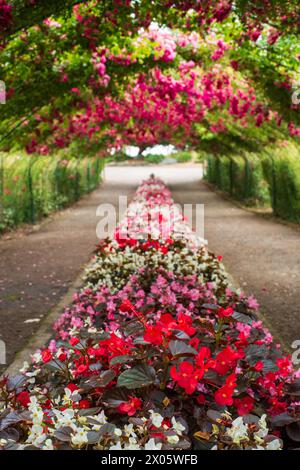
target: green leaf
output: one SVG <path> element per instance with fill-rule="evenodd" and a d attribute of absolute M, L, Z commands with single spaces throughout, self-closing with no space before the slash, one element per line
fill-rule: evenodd
<path fill-rule="evenodd" d="M 132 356 L 126 355 L 122 355 L 120 356 L 116 356 L 110 361 L 110 365 L 123 364 L 125 364 L 133 360 L 134 358 Z"/>
<path fill-rule="evenodd" d="M 232 316 L 235 320 L 241 323 L 243 323 L 251 325 L 253 322 L 253 321 L 250 316 L 246 315 L 243 313 L 238 312 L 234 312 Z"/>
<path fill-rule="evenodd" d="M 121 403 L 126 402 L 128 401 L 130 393 L 127 389 L 120 387 L 116 388 L 114 388 L 110 390 L 106 391 L 102 397 L 102 402 L 111 406 L 112 407 L 118 407 Z"/>
<path fill-rule="evenodd" d="M 286 429 L 287 434 L 290 439 L 297 442 L 300 442 L 300 423 L 296 422 L 287 426 Z"/>
<path fill-rule="evenodd" d="M 117 384 L 118 386 L 122 387 L 122 386 L 128 389 L 142 388 L 151 384 L 154 383 L 156 377 L 154 368 L 144 364 L 142 364 L 127 370 L 120 374 Z"/>
<path fill-rule="evenodd" d="M 170 341 L 169 348 L 173 356 L 188 356 L 195 355 L 198 353 L 197 352 L 194 348 L 182 341 L 176 340 L 172 340 L 174 341 Z"/>
<path fill-rule="evenodd" d="M 116 373 L 112 370 L 108 370 L 103 372 L 100 376 L 93 376 L 85 380 L 81 383 L 81 387 L 86 391 L 93 389 L 93 388 L 104 387 L 110 383 L 115 377 Z"/>

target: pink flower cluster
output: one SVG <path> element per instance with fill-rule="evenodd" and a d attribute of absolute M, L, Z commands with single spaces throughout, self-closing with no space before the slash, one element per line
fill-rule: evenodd
<path fill-rule="evenodd" d="M 10 28 L 12 21 L 12 5 L 8 4 L 6 0 L 0 0 L 0 34 L 2 30 L 3 31 L 7 30 Z"/>

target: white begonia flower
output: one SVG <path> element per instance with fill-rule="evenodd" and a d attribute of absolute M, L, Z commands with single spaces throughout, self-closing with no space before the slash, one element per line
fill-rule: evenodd
<path fill-rule="evenodd" d="M 71 436 L 71 441 L 74 446 L 76 446 L 80 447 L 88 443 L 87 432 L 84 428 L 77 428 L 75 433 Z"/>
<path fill-rule="evenodd" d="M 43 427 L 39 425 L 35 424 L 30 428 L 30 432 L 28 437 L 26 443 L 30 443 L 38 447 L 39 446 L 45 441 L 47 436 L 44 434 L 43 433 Z"/>
<path fill-rule="evenodd" d="M 86 416 L 79 416 L 78 419 L 79 424 L 84 425 L 86 425 L 88 422 L 88 420 Z"/>
<path fill-rule="evenodd" d="M 161 450 L 162 446 L 162 443 L 155 443 L 155 439 L 153 438 L 151 438 L 145 445 L 144 449 L 147 450 Z"/>
<path fill-rule="evenodd" d="M 122 430 L 120 428 L 116 428 L 114 431 L 114 433 L 115 435 L 120 437 L 121 435 L 122 437 Z"/>
<path fill-rule="evenodd" d="M 38 424 L 42 423 L 44 417 L 44 413 L 43 413 L 42 409 L 40 409 L 36 408 L 35 410 L 31 410 L 31 417 L 34 424 Z"/>
<path fill-rule="evenodd" d="M 107 418 L 106 418 L 104 410 L 102 410 L 98 415 L 94 416 L 94 419 L 98 421 L 101 424 L 105 424 L 107 422 Z"/>
<path fill-rule="evenodd" d="M 185 427 L 178 421 L 173 417 L 171 421 L 173 430 L 175 430 L 178 435 L 182 435 L 182 432 L 185 431 Z"/>
<path fill-rule="evenodd" d="M 278 450 L 282 450 L 282 444 L 280 440 L 278 439 L 274 439 L 274 440 L 267 444 L 266 450 L 272 450 L 270 451 Z"/>
<path fill-rule="evenodd" d="M 268 428 L 266 420 L 267 417 L 265 413 L 264 415 L 262 415 L 258 423 L 259 429 L 259 430 L 254 433 L 255 439 L 264 439 L 268 434 Z"/>
<path fill-rule="evenodd" d="M 86 318 L 84 324 L 85 322 L 85 326 L 91 327 L 92 325 L 92 319 L 89 317 Z"/>
<path fill-rule="evenodd" d="M 33 385 L 36 381 L 37 380 L 33 377 L 28 379 L 28 384 L 29 384 Z"/>
<path fill-rule="evenodd" d="M 38 368 L 32 371 L 28 371 L 25 373 L 26 377 L 33 378 L 37 376 L 38 376 L 41 371 L 41 370 L 42 369 Z M 33 380 L 35 381 L 34 378 Z"/>
<path fill-rule="evenodd" d="M 29 368 L 30 367 L 28 362 L 26 360 L 23 364 L 23 366 L 20 370 L 21 374 L 22 373 L 28 372 L 27 371 Z"/>
<path fill-rule="evenodd" d="M 126 445 L 124 448 L 124 450 L 139 450 L 142 448 L 136 443 L 131 443 L 133 444 Z"/>
<path fill-rule="evenodd" d="M 232 422 L 232 427 L 228 430 L 226 434 L 232 439 L 234 443 L 239 444 L 241 440 L 244 440 L 249 439 L 248 436 L 248 426 L 244 424 L 243 419 L 244 418 L 240 417 L 238 418 Z"/>
<path fill-rule="evenodd" d="M 64 405 L 66 402 L 69 403 L 73 401 L 72 399 L 74 396 L 78 396 L 78 394 L 77 390 L 72 391 L 68 388 L 65 388 L 64 390 L 65 394 L 63 398 Z"/>
<path fill-rule="evenodd" d="M 123 450 L 123 449 L 120 442 L 117 442 L 117 443 L 111 446 L 110 446 L 109 450 Z"/>
<path fill-rule="evenodd" d="M 44 444 L 42 449 L 45 450 L 54 450 L 53 444 L 51 439 L 47 439 Z"/>
<path fill-rule="evenodd" d="M 35 363 L 41 362 L 42 360 L 42 356 L 40 352 L 38 351 L 36 352 L 35 353 L 31 355 L 32 361 Z"/>
<path fill-rule="evenodd" d="M 28 406 L 29 411 L 31 412 L 31 416 L 33 423 L 38 425 L 38 424 L 42 423 L 44 416 L 43 410 L 42 409 L 38 403 L 37 399 L 34 395 L 33 397 L 30 397 L 30 402 Z"/>
<path fill-rule="evenodd" d="M 168 443 L 174 445 L 178 443 L 179 441 L 179 437 L 176 435 L 172 436 L 168 436 L 167 439 Z"/>
<path fill-rule="evenodd" d="M 264 439 L 265 435 L 262 437 L 259 436 L 259 433 L 262 432 L 265 434 L 266 431 L 262 430 L 258 430 L 260 431 L 254 433 L 254 438 L 255 442 L 259 444 L 259 445 L 264 443 Z"/>
<path fill-rule="evenodd" d="M 261 442 L 268 434 L 268 429 L 264 429 L 262 428 L 260 429 L 254 433 L 255 440 L 258 442 Z"/>
<path fill-rule="evenodd" d="M 137 436 L 135 432 L 134 433 L 134 428 L 133 424 L 128 424 L 130 425 L 125 425 L 124 428 L 124 432 L 127 437 L 132 437 L 136 438 Z"/>
<path fill-rule="evenodd" d="M 91 326 L 88 330 L 88 333 L 91 334 L 96 334 L 97 332 L 97 328 L 93 326 L 92 328 Z"/>
<path fill-rule="evenodd" d="M 76 428 L 76 426 L 74 422 L 74 410 L 70 409 L 67 409 L 62 412 L 61 412 L 57 410 L 53 410 L 54 413 L 57 419 L 58 423 L 60 427 L 67 426 L 71 427 L 72 429 Z"/>
<path fill-rule="evenodd" d="M 149 410 L 150 414 L 150 418 L 152 422 L 155 427 L 160 428 L 162 423 L 164 419 L 160 414 L 153 411 L 154 410 Z"/>
<path fill-rule="evenodd" d="M 266 421 L 267 415 L 265 414 L 263 414 L 260 419 L 258 423 L 259 427 L 263 429 L 268 429 L 267 423 Z"/>
<path fill-rule="evenodd" d="M 92 431 L 96 431 L 96 432 L 100 431 L 100 430 L 102 426 L 99 424 L 98 425 L 94 424 L 93 424 L 91 429 Z"/>
<path fill-rule="evenodd" d="M 72 336 L 76 336 L 76 335 L 78 332 L 78 328 L 74 326 L 69 330 L 69 335 Z"/>

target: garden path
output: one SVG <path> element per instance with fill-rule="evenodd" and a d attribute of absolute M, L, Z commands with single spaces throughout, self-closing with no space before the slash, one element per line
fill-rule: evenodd
<path fill-rule="evenodd" d="M 153 173 L 163 178 L 172 191 L 175 201 L 181 204 L 188 203 L 199 203 L 205 205 L 205 237 L 209 243 L 209 249 L 219 255 L 223 255 L 225 264 L 234 281 L 248 293 L 253 293 L 261 304 L 265 321 L 277 339 L 282 340 L 289 348 L 294 340 L 300 339 L 300 231 L 293 228 L 244 210 L 210 190 L 201 179 L 202 173 L 201 165 L 175 165 L 132 167 L 112 166 L 105 169 L 106 179 L 99 189 L 84 198 L 74 206 L 52 217 L 35 230 L 28 232 L 19 230 L 0 240 L 0 338 L 6 342 L 8 364 L 14 359 L 16 352 L 23 348 L 31 336 L 35 334 L 41 322 L 66 293 L 90 258 L 97 241 L 96 228 L 99 219 L 96 215 L 96 207 L 103 202 L 118 205 L 118 195 L 126 195 L 130 198 L 141 180 Z"/>

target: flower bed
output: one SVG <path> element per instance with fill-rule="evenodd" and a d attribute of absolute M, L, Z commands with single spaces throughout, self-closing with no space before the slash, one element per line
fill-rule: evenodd
<path fill-rule="evenodd" d="M 170 193 L 161 181 L 152 178 L 141 185 L 123 220 L 115 232 L 114 240 L 106 240 L 98 246 L 92 266 L 86 273 L 86 287 L 74 296 L 73 304 L 65 310 L 54 326 L 56 336 L 47 347 L 37 352 L 17 377 L 1 379 L 0 398 L 3 408 L 0 418 L 0 446 L 5 449 L 140 449 L 280 449 L 284 446 L 293 446 L 292 441 L 299 441 L 297 397 L 300 393 L 300 385 L 289 358 L 285 356 L 257 315 L 258 304 L 254 299 L 231 289 L 221 259 L 208 252 L 174 205 Z M 169 234 L 160 230 L 168 211 L 172 214 Z M 123 237 L 129 227 L 131 236 Z"/>

